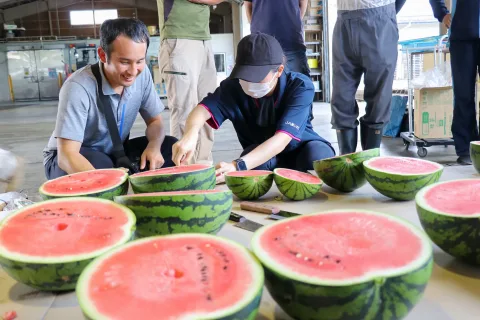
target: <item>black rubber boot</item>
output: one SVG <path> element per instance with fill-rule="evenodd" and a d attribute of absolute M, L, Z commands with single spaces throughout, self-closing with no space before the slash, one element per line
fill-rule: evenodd
<path fill-rule="evenodd" d="M 358 135 L 356 127 L 355 129 L 350 129 L 336 130 L 337 134 L 337 138 L 338 142 L 340 155 L 348 154 L 356 152 L 357 143 Z"/>
<path fill-rule="evenodd" d="M 378 148 L 380 147 L 382 138 L 382 129 L 374 129 L 361 125 L 360 128 L 360 138 L 361 142 L 362 150 L 368 150 Z"/>

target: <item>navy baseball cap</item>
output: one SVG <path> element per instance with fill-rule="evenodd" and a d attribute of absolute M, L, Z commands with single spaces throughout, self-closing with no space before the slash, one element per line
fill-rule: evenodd
<path fill-rule="evenodd" d="M 279 42 L 272 36 L 262 33 L 253 33 L 243 38 L 239 43 L 237 47 L 237 54 L 235 67 L 234 67 L 230 76 L 231 79 L 241 79 L 250 82 L 259 83 L 266 77 L 271 70 L 283 64 L 284 60 L 284 55 L 283 50 Z"/>

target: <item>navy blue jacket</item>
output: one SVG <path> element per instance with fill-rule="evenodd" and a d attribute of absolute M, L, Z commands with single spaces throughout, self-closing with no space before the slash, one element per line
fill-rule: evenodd
<path fill-rule="evenodd" d="M 450 29 L 450 34 L 449 38 L 453 41 L 458 40 L 476 40 L 480 38 L 480 0 L 452 0 L 452 23 Z M 429 0 L 434 13 L 435 18 L 437 18 L 442 23 L 445 16 L 450 13 L 445 4 L 444 0 Z"/>
<path fill-rule="evenodd" d="M 314 95 L 314 87 L 312 81 L 303 74 L 294 72 L 283 72 L 279 80 L 278 89 L 274 95 L 275 102 L 274 106 L 275 111 L 269 125 L 261 126 L 257 123 L 257 116 L 260 106 L 257 100 L 245 94 L 237 79 L 229 79 L 223 80 L 218 88 L 214 92 L 207 95 L 200 104 L 204 106 L 211 114 L 208 124 L 214 129 L 218 129 L 226 119 L 231 121 L 237 134 L 240 143 L 244 149 L 252 145 L 258 145 L 266 141 L 279 131 L 288 134 L 292 139 L 284 151 L 287 152 L 292 151 L 301 146 L 306 142 L 314 140 L 319 140 L 329 144 L 326 140 L 321 137 L 314 131 L 311 122 L 312 116 L 312 106 Z"/>

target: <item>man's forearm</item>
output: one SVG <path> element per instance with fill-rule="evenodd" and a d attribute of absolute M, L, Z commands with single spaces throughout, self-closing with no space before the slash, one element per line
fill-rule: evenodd
<path fill-rule="evenodd" d="M 308 4 L 308 0 L 300 0 L 299 4 L 300 6 L 300 11 L 301 19 L 303 19 L 305 15 L 307 8 Z"/>
<path fill-rule="evenodd" d="M 165 132 L 163 124 L 161 121 L 154 121 L 147 126 L 145 134 L 149 142 L 149 146 L 154 147 L 160 149 L 165 137 Z"/>
<path fill-rule="evenodd" d="M 58 158 L 58 164 L 60 168 L 68 174 L 71 174 L 79 172 L 87 171 L 96 169 L 93 166 L 84 156 L 79 153 L 70 153 L 62 154 L 60 151 Z"/>
<path fill-rule="evenodd" d="M 282 152 L 291 140 L 292 138 L 287 135 L 282 133 L 278 133 L 261 144 L 252 151 L 243 157 L 242 157 L 248 169 L 253 169 L 266 162 L 277 155 Z"/>
<path fill-rule="evenodd" d="M 206 110 L 206 108 L 200 105 L 196 106 L 189 115 L 186 121 L 185 128 L 185 136 L 188 136 L 198 134 L 200 130 L 204 125 L 207 120 L 211 118 L 211 117 L 210 113 Z"/>
<path fill-rule="evenodd" d="M 244 1 L 245 10 L 248 22 L 251 23 L 252 19 L 252 3 L 247 1 Z"/>

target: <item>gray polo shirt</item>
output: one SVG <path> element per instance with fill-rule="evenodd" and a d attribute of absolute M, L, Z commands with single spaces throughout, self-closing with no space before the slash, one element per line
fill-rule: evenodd
<path fill-rule="evenodd" d="M 47 145 L 43 151 L 45 165 L 52 157 L 54 152 L 57 148 L 57 137 L 81 142 L 83 147 L 87 147 L 110 155 L 113 145 L 104 115 L 98 109 L 96 96 L 97 92 L 97 83 L 89 65 L 72 74 L 62 87 L 60 91 L 56 125 Z M 123 112 L 123 125 L 121 135 L 122 141 L 126 140 L 139 112 L 144 120 L 157 116 L 165 109 L 156 92 L 149 69 L 145 67 L 144 71 L 139 75 L 132 86 L 125 88 L 122 96 L 114 92 L 105 77 L 101 67 L 103 94 L 109 96 L 119 131 Z"/>

